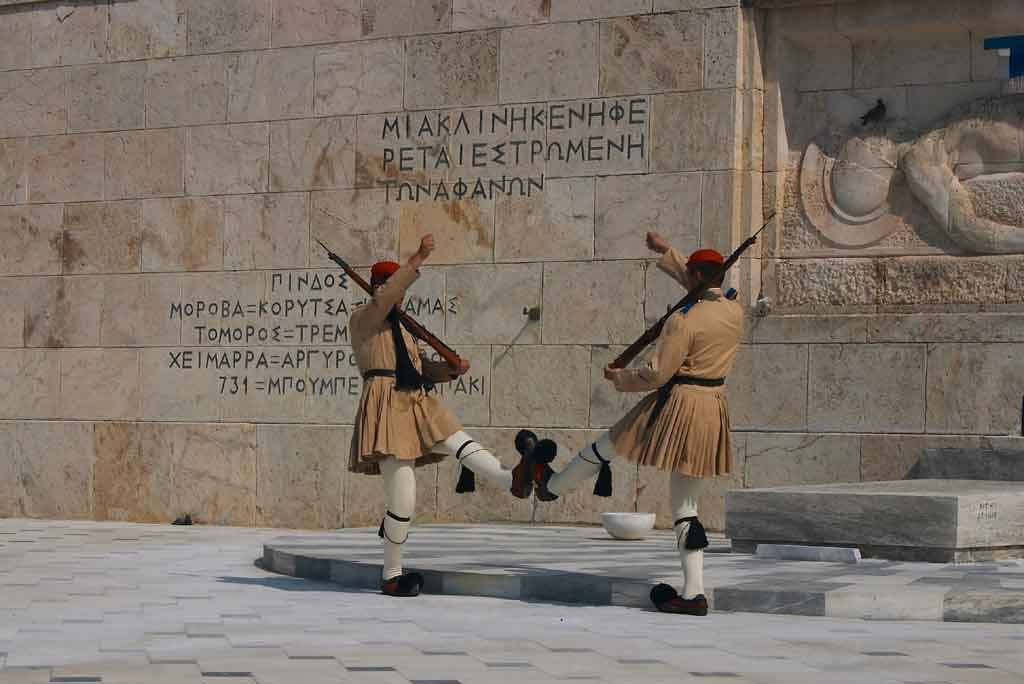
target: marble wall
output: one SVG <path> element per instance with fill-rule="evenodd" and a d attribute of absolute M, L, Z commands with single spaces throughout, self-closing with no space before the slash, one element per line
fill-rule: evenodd
<path fill-rule="evenodd" d="M 347 316 L 364 296 L 325 259 L 316 238 L 362 269 L 380 258 L 405 258 L 429 230 L 439 245 L 406 309 L 472 362 L 470 375 L 442 391 L 469 428 L 511 465 L 511 435 L 526 424 L 576 449 L 620 416 L 637 397 L 615 395 L 599 369 L 683 293 L 654 269 L 642 233 L 657 228 L 684 252 L 702 246 L 731 250 L 774 209 L 784 218 L 729 276 L 747 306 L 766 293 L 775 307 L 767 317 L 753 317 L 730 387 L 738 469 L 713 483 L 702 503 L 709 527 L 723 527 L 722 494 L 729 487 L 900 476 L 920 447 L 979 443 L 1019 435 L 1024 346 L 1024 256 L 967 257 L 940 240 L 925 219 L 905 224 L 881 248 L 837 249 L 824 243 L 793 198 L 800 156 L 825 122 L 851 117 L 880 96 L 915 121 L 1001 87 L 994 58 L 980 49 L 981 26 L 1024 19 L 1010 3 L 908 29 L 920 14 L 892 8 L 922 3 L 749 3 L 732 0 L 151 0 L 29 3 L 0 0 L 0 377 L 0 515 L 167 521 L 187 511 L 201 522 L 299 527 L 370 525 L 380 518 L 381 480 L 345 472 L 348 440 L 361 386 L 348 343 Z M 456 497 L 456 468 L 445 462 L 421 470 L 417 520 L 525 520 L 596 523 L 602 510 L 654 509 L 669 524 L 665 478 L 617 463 L 615 498 L 597 501 L 584 491 L 538 509 L 487 488 Z"/>

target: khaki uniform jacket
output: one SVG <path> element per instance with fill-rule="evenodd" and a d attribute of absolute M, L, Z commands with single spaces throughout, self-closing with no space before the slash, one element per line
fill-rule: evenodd
<path fill-rule="evenodd" d="M 408 288 L 419 278 L 419 272 L 404 264 L 385 283 L 378 287 L 368 303 L 357 308 L 350 316 L 349 327 L 358 368 L 364 380 L 351 443 L 349 469 L 354 472 L 379 474 L 379 462 L 388 457 L 415 461 L 417 466 L 440 461 L 445 454 L 431 452 L 432 447 L 463 428 L 458 420 L 435 396 L 422 390 L 400 391 L 395 388 L 396 379 L 392 377 L 374 377 L 365 379 L 366 372 L 373 369 L 396 370 L 396 361 L 392 330 L 387 316 L 394 306 L 402 301 Z M 420 349 L 415 338 L 402 327 L 401 331 L 413 363 L 426 379 L 435 382 L 449 381 L 454 377 L 446 363 L 428 359 Z"/>
<path fill-rule="evenodd" d="M 671 389 L 660 413 L 651 421 L 660 392 L 651 392 L 611 428 L 611 438 L 617 454 L 635 462 L 693 477 L 711 477 L 729 473 L 732 468 L 729 413 L 724 388 L 676 384 Z M 624 392 L 649 392 L 659 389 L 676 374 L 708 379 L 725 378 L 732 369 L 743 332 L 744 316 L 740 304 L 725 298 L 720 288 L 710 288 L 702 299 L 685 314 L 676 313 L 667 320 L 655 347 L 641 364 L 618 372 L 613 382 L 617 390 Z M 692 287 L 682 255 L 671 249 L 658 261 L 658 267 L 688 289 Z"/>

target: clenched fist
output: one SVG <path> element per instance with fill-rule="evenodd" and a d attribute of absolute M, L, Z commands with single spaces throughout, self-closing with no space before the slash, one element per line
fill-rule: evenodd
<path fill-rule="evenodd" d="M 418 255 L 425 260 L 435 250 L 435 240 L 432 234 L 428 233 L 422 237 L 418 251 Z"/>
<path fill-rule="evenodd" d="M 669 250 L 670 246 L 663 236 L 656 232 L 647 232 L 646 239 L 647 245 L 649 249 L 659 254 L 663 254 Z"/>

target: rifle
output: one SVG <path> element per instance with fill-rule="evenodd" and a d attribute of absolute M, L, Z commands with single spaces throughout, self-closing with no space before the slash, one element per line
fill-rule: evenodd
<path fill-rule="evenodd" d="M 709 281 L 715 281 L 727 271 L 740 257 L 747 249 L 755 243 L 758 236 L 768 225 L 773 219 L 775 214 L 773 212 L 758 231 L 744 241 L 729 257 L 709 280 L 700 283 L 688 292 L 685 297 L 669 309 L 667 313 L 663 316 L 615 359 L 609 366 L 614 369 L 625 368 L 648 346 L 658 338 L 664 325 L 670 316 L 680 310 L 687 312 L 702 296 L 709 287 Z"/>
<path fill-rule="evenodd" d="M 456 369 L 462 360 L 455 350 L 449 347 L 410 316 L 404 312 L 399 310 L 398 315 L 401 323 L 413 336 L 423 341 L 435 350 L 451 368 Z M 347 262 L 338 255 L 334 253 L 320 240 L 315 240 L 322 246 L 331 260 L 343 269 L 347 276 L 369 294 L 372 293 L 372 288 Z"/>

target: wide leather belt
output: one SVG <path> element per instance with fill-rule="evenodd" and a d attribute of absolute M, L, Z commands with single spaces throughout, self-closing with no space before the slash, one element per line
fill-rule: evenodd
<path fill-rule="evenodd" d="M 676 375 L 659 388 L 657 398 L 647 424 L 649 426 L 653 424 L 663 409 L 670 395 L 672 388 L 677 385 L 693 385 L 707 387 L 716 387 L 723 386 L 725 382 L 725 378 L 701 378 L 685 375 Z"/>
<path fill-rule="evenodd" d="M 363 373 L 363 381 L 376 377 L 383 377 L 396 378 L 396 371 L 387 369 L 371 369 Z"/>

